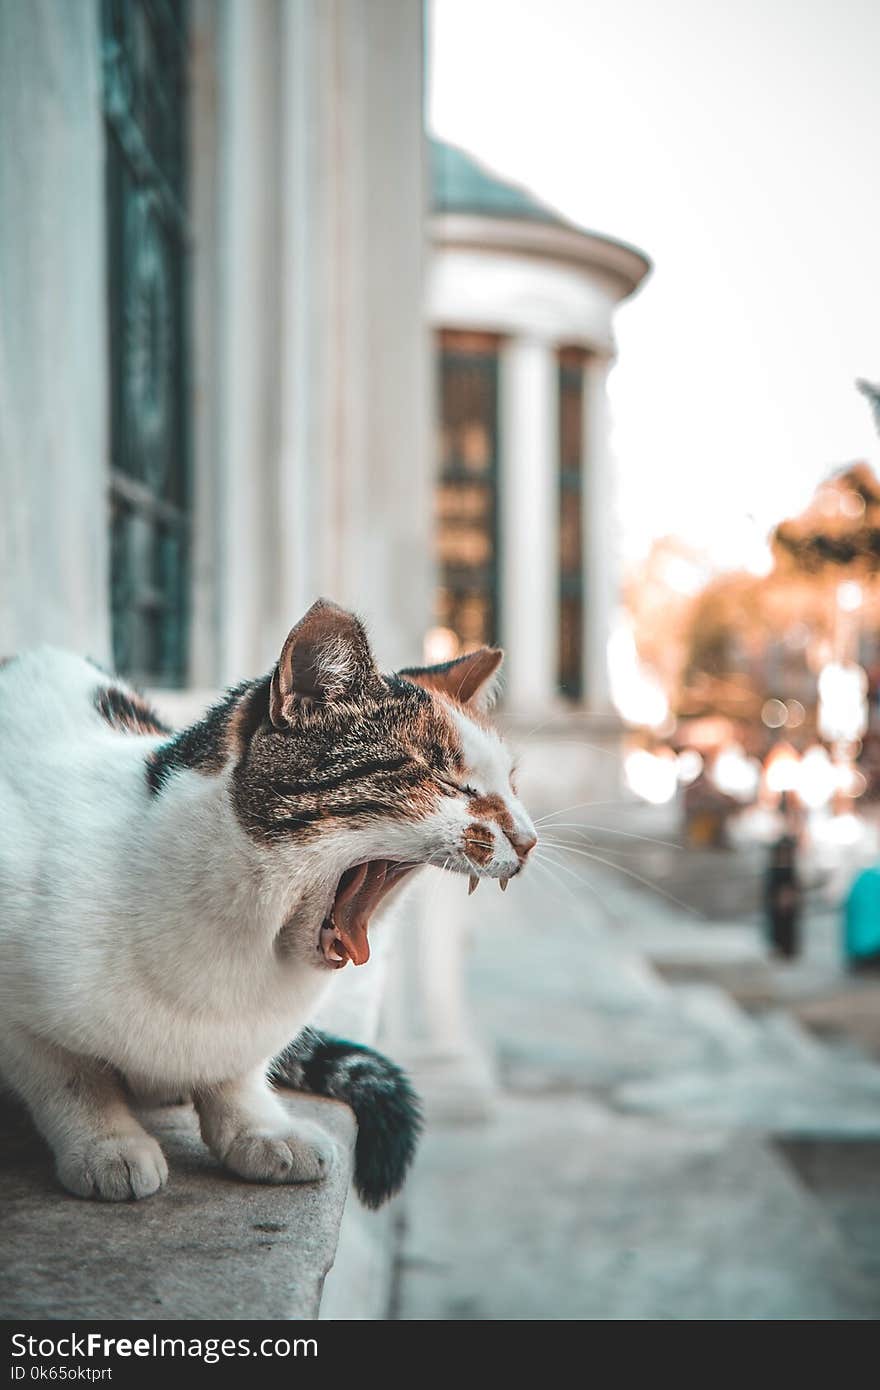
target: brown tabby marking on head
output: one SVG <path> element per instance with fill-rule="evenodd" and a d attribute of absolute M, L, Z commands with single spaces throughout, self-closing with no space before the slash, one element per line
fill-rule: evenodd
<path fill-rule="evenodd" d="M 457 775 L 463 761 L 459 741 L 451 721 L 424 691 L 393 676 L 380 678 L 373 690 L 358 701 L 298 707 L 295 722 L 279 731 L 269 718 L 270 676 L 235 688 L 199 721 L 156 750 L 148 761 L 147 778 L 151 791 L 157 795 L 175 770 L 186 768 L 211 776 L 232 761 L 232 801 L 241 822 L 251 836 L 267 842 L 286 837 L 314 838 L 334 817 L 361 824 L 375 817 L 420 819 L 431 813 L 444 794 L 434 779 L 438 775 Z"/>
<path fill-rule="evenodd" d="M 315 838 L 327 823 L 337 819 L 363 825 L 374 819 L 421 820 L 432 812 L 445 794 L 436 777 L 455 775 L 461 763 L 461 749 L 452 722 L 425 691 L 393 675 L 379 678 L 358 700 L 298 707 L 287 728 L 277 729 L 268 718 L 251 722 L 252 733 L 232 773 L 232 799 L 240 821 L 252 838 L 273 842 L 282 837 Z"/>
<path fill-rule="evenodd" d="M 320 714 L 328 704 L 355 701 L 377 689 L 381 681 L 372 656 L 364 626 L 356 616 L 325 599 L 319 599 L 290 631 L 272 675 L 269 700 L 269 717 L 275 727 L 283 730 L 314 710 Z"/>
<path fill-rule="evenodd" d="M 440 696 L 483 727 L 488 727 L 488 720 L 484 717 L 494 698 L 496 674 L 503 658 L 503 652 L 497 648 L 484 647 L 444 663 L 430 667 L 410 667 L 400 671 L 401 675 L 431 692 Z"/>
<path fill-rule="evenodd" d="M 196 723 L 182 730 L 153 752 L 147 762 L 147 780 L 151 793 L 158 794 L 176 770 L 189 769 L 208 776 L 220 773 L 229 759 L 242 756 L 255 728 L 267 717 L 269 680 L 267 676 L 259 680 L 244 682 L 231 690 Z"/>
<path fill-rule="evenodd" d="M 464 769 L 464 757 L 459 734 L 443 708 L 442 702 L 434 698 L 425 699 L 419 697 L 414 706 L 412 737 L 415 745 L 424 751 L 428 763 L 434 771 L 442 774 L 451 771 L 459 773 Z M 397 684 L 412 685 L 407 679 Z"/>
<path fill-rule="evenodd" d="M 188 769 L 211 775 L 229 766 L 231 803 L 243 828 L 252 838 L 269 843 L 285 838 L 315 839 L 334 820 L 357 826 L 379 819 L 418 821 L 430 815 L 460 779 L 465 757 L 449 700 L 428 684 L 398 675 L 381 675 L 373 661 L 365 632 L 357 617 L 319 599 L 288 635 L 272 673 L 234 689 L 201 719 L 156 750 L 148 761 L 147 778 L 152 793 L 158 794 L 174 771 Z M 470 658 L 455 669 L 456 690 L 476 659 Z M 484 682 L 487 666 L 481 657 L 474 672 Z"/>
<path fill-rule="evenodd" d="M 147 735 L 168 734 L 172 731 L 160 718 L 154 709 L 138 694 L 115 687 L 98 687 L 93 697 L 96 710 L 108 726 L 118 732 L 133 735 Z"/>
<path fill-rule="evenodd" d="M 230 706 L 225 726 L 218 741 L 218 755 L 222 748 L 224 759 L 230 757 L 237 763 L 244 756 L 254 735 L 266 719 L 266 698 L 265 681 L 250 682 L 244 693 Z"/>
<path fill-rule="evenodd" d="M 468 802 L 469 813 L 476 819 L 482 818 L 492 820 L 498 825 L 505 834 L 510 834 L 514 832 L 514 823 L 502 797 L 496 794 L 471 797 Z"/>
<path fill-rule="evenodd" d="M 484 867 L 493 859 L 494 843 L 491 828 L 476 822 L 469 825 L 463 835 L 463 842 L 467 856 L 474 864 Z"/>

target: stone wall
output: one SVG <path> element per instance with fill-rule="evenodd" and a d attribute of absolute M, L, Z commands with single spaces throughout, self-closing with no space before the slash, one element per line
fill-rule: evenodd
<path fill-rule="evenodd" d="M 104 227 L 104 150 L 98 0 L 9 0 L 0 7 L 0 125 L 3 147 L 0 163 L 0 494 L 0 655 L 43 641 L 72 646 L 104 660 L 109 652 L 107 597 L 107 392 Z"/>

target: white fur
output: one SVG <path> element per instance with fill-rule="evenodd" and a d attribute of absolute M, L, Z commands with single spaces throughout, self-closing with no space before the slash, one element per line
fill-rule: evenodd
<path fill-rule="evenodd" d="M 448 711 L 460 740 L 464 766 L 461 776 L 462 794 L 443 797 L 437 808 L 418 821 L 393 821 L 377 823 L 358 832 L 359 858 L 386 857 L 440 865 L 458 872 L 479 877 L 506 878 L 515 875 L 521 867 L 517 851 L 495 820 L 481 818 L 480 822 L 493 835 L 494 851 L 490 862 L 480 866 L 468 858 L 463 834 L 475 824 L 464 787 L 472 787 L 478 794 L 500 796 L 512 820 L 515 833 L 525 840 L 535 835 L 534 825 L 511 785 L 512 760 L 508 751 L 495 731 L 471 719 L 457 705 L 448 704 Z M 351 833 L 326 832 L 321 839 L 321 857 L 329 856 L 334 866 L 334 885 L 343 869 L 351 862 Z M 336 847 L 343 857 L 335 859 Z"/>
<path fill-rule="evenodd" d="M 440 810 L 421 822 L 387 822 L 362 829 L 328 827 L 315 844 L 264 848 L 243 832 L 229 803 L 229 771 L 215 775 L 176 770 L 158 796 L 150 795 L 144 756 L 163 740 L 112 731 L 93 706 L 102 678 L 92 665 L 64 652 L 41 648 L 0 669 L 0 1073 L 22 1095 L 55 1152 L 60 1178 L 75 1193 L 113 1198 L 147 1195 L 162 1185 L 168 1173 L 159 1147 L 131 1114 L 118 1078 L 139 1086 L 193 1093 L 206 1142 L 235 1172 L 260 1180 L 294 1181 L 321 1176 L 334 1159 L 327 1140 L 291 1129 L 291 1121 L 266 1082 L 267 1065 L 307 1023 L 332 977 L 317 948 L 320 928 L 343 870 L 372 856 L 438 862 L 469 872 L 460 837 L 470 821 L 464 797 L 445 797 Z M 501 793 L 524 832 L 532 826 L 509 786 L 510 761 L 498 738 L 456 714 L 472 782 L 480 791 Z M 497 877 L 516 872 L 516 855 L 499 829 L 493 862 L 478 872 Z"/>
<path fill-rule="evenodd" d="M 24 1025 L 49 1043 L 96 1056 L 123 1070 L 160 1083 L 209 1083 L 225 1079 L 284 1046 L 308 1015 L 328 978 L 324 970 L 305 971 L 298 960 L 279 961 L 275 949 L 276 933 L 306 886 L 286 862 L 281 863 L 244 835 L 227 801 L 227 775 L 210 777 L 186 770 L 174 776 L 160 797 L 151 797 L 145 779 L 144 754 L 162 739 L 136 738 L 113 732 L 91 707 L 91 695 L 102 679 L 87 663 L 53 652 L 23 656 L 0 677 L 0 886 L 3 975 L 0 991 L 3 1022 Z"/>
<path fill-rule="evenodd" d="M 450 713 L 460 738 L 465 768 L 461 780 L 482 796 L 493 795 L 501 797 L 513 822 L 514 831 L 522 840 L 535 836 L 534 826 L 525 808 L 516 795 L 511 784 L 512 761 L 508 750 L 494 731 L 476 722 L 455 706 L 450 705 Z M 482 866 L 472 863 L 467 856 L 462 834 L 474 823 L 466 794 L 460 797 L 445 799 L 431 823 L 431 831 L 439 842 L 433 853 L 434 860 L 455 870 L 480 877 L 507 878 L 519 872 L 520 862 L 515 848 L 499 824 L 491 818 L 481 818 L 479 823 L 491 832 L 494 848 L 491 860 Z"/>
<path fill-rule="evenodd" d="M 55 1152 L 61 1179 L 72 1192 L 113 1198 L 145 1195 L 162 1184 L 167 1173 L 160 1150 L 131 1115 L 115 1073 L 138 1085 L 194 1092 L 207 1142 L 238 1171 L 260 1179 L 294 1180 L 321 1175 L 330 1161 L 328 1145 L 290 1134 L 290 1120 L 265 1081 L 266 1065 L 304 1026 L 331 978 L 316 949 L 317 932 L 342 870 L 358 858 L 356 837 L 331 835 L 325 851 L 268 852 L 244 835 L 228 803 L 228 774 L 175 773 L 159 797 L 149 795 L 143 758 L 160 740 L 115 733 L 96 713 L 92 695 L 103 679 L 91 665 L 63 652 L 44 649 L 24 655 L 0 671 L 0 1073 L 22 1095 Z M 284 952 L 278 950 L 278 931 L 287 921 Z"/>
<path fill-rule="evenodd" d="M 316 665 L 323 688 L 334 693 L 342 693 L 348 688 L 357 669 L 355 655 L 350 642 L 339 633 L 324 638 L 318 647 L 316 654 Z"/>

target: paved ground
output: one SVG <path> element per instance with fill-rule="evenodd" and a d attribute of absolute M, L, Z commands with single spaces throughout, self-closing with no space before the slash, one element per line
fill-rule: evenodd
<path fill-rule="evenodd" d="M 841 957 L 841 912 L 838 904 L 829 898 L 826 873 L 809 862 L 803 868 L 805 915 L 801 956 L 794 962 L 776 962 L 768 952 L 761 893 L 766 848 L 745 843 L 730 849 L 683 850 L 677 814 L 669 810 L 621 805 L 603 814 L 604 828 L 590 828 L 591 850 L 615 861 L 619 867 L 602 889 L 606 921 L 614 925 L 618 890 L 624 888 L 624 902 L 645 900 L 646 920 L 638 938 L 631 932 L 629 940 L 643 949 L 663 976 L 673 981 L 705 980 L 722 986 L 743 1007 L 754 1013 L 782 1006 L 810 1030 L 832 1041 L 850 1041 L 880 1060 L 880 975 L 849 973 Z M 681 913 L 677 929 L 669 912 L 658 929 L 658 907 L 675 907 L 675 899 L 691 911 Z M 669 841 L 663 845 L 627 838 L 639 833 Z M 575 848 L 582 844 L 578 830 L 572 827 L 569 843 Z M 560 859 L 569 866 L 579 858 L 566 852 Z M 626 877 L 636 872 L 643 881 Z"/>
<path fill-rule="evenodd" d="M 666 838 L 658 815 L 606 807 L 594 844 L 571 840 L 660 884 L 682 907 L 604 864 L 556 851 L 503 897 L 486 888 L 468 902 L 449 884 L 449 914 L 467 912 L 471 930 L 468 982 L 479 1045 L 492 1064 L 496 1081 L 491 1114 L 482 1123 L 458 1124 L 433 1117 L 406 1198 L 393 1316 L 408 1318 L 868 1319 L 880 1314 L 880 1071 L 847 1023 L 855 993 L 871 1019 L 871 991 L 849 983 L 837 965 L 836 918 L 817 899 L 810 916 L 806 960 L 789 967 L 769 963 L 756 916 L 759 858 L 719 853 L 689 854 L 627 838 L 631 833 Z M 823 1038 L 801 1027 L 797 1012 L 824 1009 Z M 615 846 L 631 845 L 629 856 L 608 853 Z"/>

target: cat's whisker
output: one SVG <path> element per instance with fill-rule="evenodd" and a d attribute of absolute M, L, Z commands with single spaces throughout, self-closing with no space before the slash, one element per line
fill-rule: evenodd
<path fill-rule="evenodd" d="M 557 836 L 548 835 L 545 831 L 540 836 L 539 844 L 551 844 L 556 839 L 563 843 L 569 842 L 565 837 L 576 833 L 576 832 L 562 828 Z M 579 838 L 586 839 L 589 843 L 593 843 L 592 839 L 589 835 L 585 834 Z M 558 828 L 552 825 L 549 830 L 555 831 Z"/>
<path fill-rule="evenodd" d="M 542 846 L 546 847 L 567 848 L 572 842 L 559 838 L 546 837 L 542 836 L 540 842 Z"/>
<path fill-rule="evenodd" d="M 516 734 L 511 737 L 510 742 L 528 739 L 532 737 L 547 726 L 553 719 L 555 715 L 551 714 L 523 734 Z"/>
<path fill-rule="evenodd" d="M 588 800 L 561 808 L 533 819 L 535 824 L 539 825 L 566 813 L 580 809 L 601 806 L 626 807 L 632 807 L 633 801 L 619 798 Z"/>
<path fill-rule="evenodd" d="M 560 865 L 551 865 L 551 861 L 545 860 L 538 860 L 532 857 L 532 867 L 542 872 L 548 876 L 553 887 L 562 890 L 566 895 L 576 906 L 581 907 L 571 889 L 556 876 L 555 869 L 564 867 Z"/>
<path fill-rule="evenodd" d="M 583 875 L 563 862 L 554 858 L 545 852 L 536 862 L 543 862 L 546 864 L 552 864 L 555 868 L 564 872 L 574 879 L 579 883 L 583 882 Z"/>
<path fill-rule="evenodd" d="M 600 855 L 586 850 L 573 847 L 566 847 L 562 852 L 578 855 L 609 867 L 642 884 L 655 893 L 696 918 L 700 918 L 701 914 L 690 905 L 677 898 L 650 880 L 630 869 Z"/>
<path fill-rule="evenodd" d="M 575 822 L 563 822 L 555 821 L 547 829 L 569 829 L 575 831 L 585 831 L 592 830 L 611 835 L 616 835 L 641 841 L 650 844 L 673 849 L 680 851 L 684 848 L 681 844 L 674 842 L 619 829 L 597 823 Z M 584 837 L 590 839 L 589 834 Z"/>
<path fill-rule="evenodd" d="M 596 885 L 587 878 L 582 872 L 578 872 L 559 862 L 545 856 L 544 862 L 545 866 L 552 865 L 555 870 L 561 870 L 574 877 L 579 886 L 588 888 L 591 893 L 595 896 L 606 918 L 616 926 L 619 925 L 619 917 L 611 909 Z"/>
<path fill-rule="evenodd" d="M 550 864 L 555 872 L 562 871 L 574 878 L 580 888 L 587 888 L 596 901 L 606 920 L 616 928 L 620 925 L 619 917 L 610 906 L 599 887 L 581 872 L 576 871 L 554 859 L 547 858 L 545 862 L 545 868 Z M 573 900 L 578 901 L 571 892 Z M 581 907 L 580 901 L 577 906 Z"/>
<path fill-rule="evenodd" d="M 603 850 L 607 853 L 618 858 L 625 858 L 630 857 L 637 858 L 644 852 L 637 849 L 624 849 L 599 843 L 594 840 L 590 839 L 586 842 L 594 848 Z M 580 852 L 585 852 L 581 846 L 574 845 L 567 841 L 560 839 L 549 839 L 542 836 L 542 843 L 550 847 L 575 853 Z"/>
<path fill-rule="evenodd" d="M 443 890 L 444 880 L 444 875 L 448 872 L 451 861 L 451 857 L 447 855 L 434 882 L 432 898 L 432 905 L 436 903 Z"/>
<path fill-rule="evenodd" d="M 549 829 L 554 829 L 557 825 L 562 827 L 573 826 L 579 826 L 583 823 L 579 821 L 562 821 L 560 822 L 552 822 L 546 827 Z M 537 827 L 541 822 L 540 817 L 539 820 L 534 821 Z"/>

